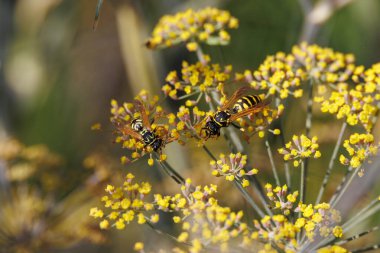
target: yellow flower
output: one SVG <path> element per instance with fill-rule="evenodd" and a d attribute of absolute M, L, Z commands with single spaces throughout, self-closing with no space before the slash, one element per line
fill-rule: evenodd
<path fill-rule="evenodd" d="M 198 48 L 198 44 L 195 42 L 190 42 L 186 44 L 186 48 L 191 52 L 196 51 Z"/>
<path fill-rule="evenodd" d="M 181 220 L 182 219 L 178 216 L 174 216 L 173 219 L 173 220 L 175 223 L 179 223 Z"/>
<path fill-rule="evenodd" d="M 99 223 L 99 227 L 102 229 L 108 229 L 109 227 L 109 221 L 107 220 L 103 220 Z"/>
<path fill-rule="evenodd" d="M 318 138 L 315 136 L 310 139 L 304 135 L 298 136 L 294 135 L 291 142 L 286 143 L 285 147 L 278 149 L 278 152 L 283 155 L 284 161 L 293 160 L 293 166 L 298 167 L 301 162 L 306 158 L 312 157 L 317 158 L 321 157 L 321 154 L 319 150 Z"/>
<path fill-rule="evenodd" d="M 150 221 L 153 223 L 157 223 L 159 220 L 159 215 L 158 214 L 154 214 L 150 217 Z"/>
<path fill-rule="evenodd" d="M 225 45 L 229 43 L 230 36 L 225 29 L 236 29 L 238 26 L 238 20 L 230 15 L 228 11 L 221 10 L 214 8 L 208 7 L 197 11 L 190 9 L 183 12 L 180 12 L 174 15 L 167 15 L 162 17 L 154 29 L 151 38 L 147 41 L 146 46 L 151 49 L 170 47 L 183 42 L 191 42 L 187 44 L 188 51 L 193 51 L 195 46 L 190 43 L 197 43 L 194 41 L 202 42 L 211 45 Z"/>
<path fill-rule="evenodd" d="M 122 218 L 118 219 L 119 220 L 115 223 L 115 227 L 119 230 L 121 230 L 125 228 L 125 226 L 124 219 L 120 219 Z"/>
<path fill-rule="evenodd" d="M 144 244 L 141 242 L 136 242 L 134 246 L 134 250 L 136 251 L 140 251 L 144 249 Z"/>
<path fill-rule="evenodd" d="M 335 226 L 333 230 L 333 233 L 335 237 L 340 238 L 343 236 L 343 231 L 342 227 L 338 226 Z"/>
<path fill-rule="evenodd" d="M 189 236 L 188 232 L 183 232 L 178 236 L 177 240 L 180 242 L 186 242 Z"/>

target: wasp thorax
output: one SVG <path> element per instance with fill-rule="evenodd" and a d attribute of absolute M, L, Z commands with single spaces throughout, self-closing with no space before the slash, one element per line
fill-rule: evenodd
<path fill-rule="evenodd" d="M 214 120 L 219 126 L 224 127 L 229 125 L 229 121 L 228 121 L 231 116 L 231 114 L 227 111 L 218 111 L 214 116 Z"/>

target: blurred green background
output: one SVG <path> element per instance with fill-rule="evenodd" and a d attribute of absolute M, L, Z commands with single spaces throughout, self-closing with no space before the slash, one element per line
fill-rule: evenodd
<path fill-rule="evenodd" d="M 240 22 L 240 28 L 231 32 L 231 44 L 221 49 L 205 48 L 215 61 L 232 64 L 236 70 L 255 69 L 267 55 L 280 51 L 289 52 L 292 46 L 302 40 L 305 21 L 300 1 L 292 0 L 178 1 L 170 0 L 105 0 L 101 10 L 100 21 L 95 32 L 92 28 L 97 1 L 59 0 L 0 0 L 0 139 L 13 136 L 28 145 L 42 143 L 65 158 L 66 164 L 62 179 L 75 181 L 79 184 L 88 171 L 81 169 L 84 157 L 95 151 L 112 154 L 117 160 L 122 151 L 113 144 L 108 121 L 110 99 L 114 98 L 123 101 L 131 100 L 141 88 L 145 88 L 158 93 L 166 75 L 171 70 L 179 68 L 182 60 L 196 60 L 181 46 L 161 51 L 148 51 L 143 45 L 161 15 L 177 12 L 190 7 L 196 9 L 209 5 L 229 10 Z M 380 0 L 350 1 L 318 26 L 314 35 L 307 37 L 309 41 L 344 52 L 355 54 L 358 64 L 369 66 L 380 60 Z M 109 252 L 126 252 L 132 242 L 131 235 L 127 233 L 114 233 Z M 179 168 L 196 167 L 189 161 L 201 155 L 193 151 L 193 157 L 185 157 L 179 153 L 177 159 L 171 161 Z M 69 252 L 103 252 L 104 248 L 87 245 Z M 96 122 L 101 122 L 106 130 L 100 133 L 90 132 L 90 126 Z M 152 169 L 141 169 L 143 175 L 152 179 L 160 175 L 146 176 Z M 145 162 L 138 162 L 134 167 L 145 167 Z M 152 243 L 160 237 L 151 237 Z M 288 118 L 296 117 L 289 112 Z M 323 120 L 319 125 L 323 127 Z"/>

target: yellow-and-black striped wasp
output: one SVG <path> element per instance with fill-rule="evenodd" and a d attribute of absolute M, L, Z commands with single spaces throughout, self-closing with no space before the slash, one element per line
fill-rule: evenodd
<path fill-rule="evenodd" d="M 149 150 L 156 152 L 160 154 L 165 145 L 176 140 L 174 137 L 171 137 L 169 132 L 165 126 L 161 125 L 156 125 L 152 126 L 155 120 L 161 116 L 157 115 L 150 121 L 144 104 L 137 99 L 135 103 L 137 111 L 141 116 L 134 118 L 128 123 L 115 119 L 112 121 L 122 135 L 131 137 L 136 140 L 144 144 L 143 150 L 149 152 Z"/>
<path fill-rule="evenodd" d="M 254 114 L 260 111 L 267 106 L 271 102 L 257 95 L 245 95 L 250 89 L 250 87 L 242 87 L 233 93 L 233 94 L 214 114 L 209 116 L 205 118 L 206 123 L 204 124 L 204 120 L 199 123 L 199 125 L 204 125 L 201 129 L 200 134 L 201 137 L 206 140 L 212 137 L 219 137 L 221 128 L 230 126 L 231 125 L 240 129 L 240 127 L 233 122 L 242 117 Z"/>

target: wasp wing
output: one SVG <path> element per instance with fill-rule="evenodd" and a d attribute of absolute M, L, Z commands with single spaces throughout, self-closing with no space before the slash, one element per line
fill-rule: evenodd
<path fill-rule="evenodd" d="M 235 91 L 232 95 L 226 102 L 226 103 L 221 106 L 220 110 L 224 110 L 229 109 L 235 104 L 235 102 L 247 92 L 251 89 L 249 86 L 244 86 Z"/>
<path fill-rule="evenodd" d="M 236 120 L 239 118 L 253 114 L 254 114 L 264 109 L 271 101 L 269 100 L 265 100 L 260 103 L 252 107 L 242 111 L 235 114 L 232 114 L 231 119 L 230 117 L 231 122 Z"/>
<path fill-rule="evenodd" d="M 142 141 L 142 139 L 141 135 L 132 129 L 131 127 L 127 126 L 121 126 L 117 128 L 119 129 L 118 130 L 124 134 L 124 135 L 128 135 L 138 140 Z"/>
<path fill-rule="evenodd" d="M 142 101 L 138 100 L 136 100 L 136 103 L 138 111 L 140 112 L 144 127 L 148 128 L 146 129 L 151 129 L 151 124 L 149 120 L 149 116 L 148 115 L 145 107 Z"/>

